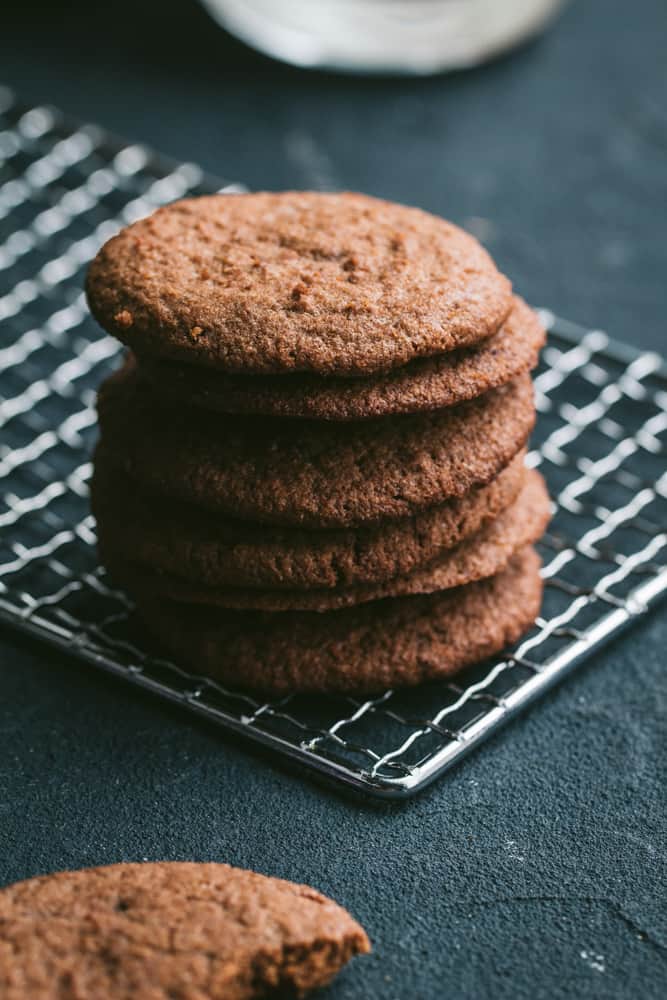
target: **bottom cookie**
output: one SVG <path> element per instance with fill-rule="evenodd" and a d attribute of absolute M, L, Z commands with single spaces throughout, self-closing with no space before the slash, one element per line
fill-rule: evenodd
<path fill-rule="evenodd" d="M 444 678 L 499 651 L 516 640 L 532 625 L 539 611 L 542 594 L 539 556 L 530 546 L 516 554 L 505 569 L 493 577 L 452 590 L 425 595 L 390 598 L 327 613 L 305 612 L 272 613 L 230 610 L 141 597 L 137 614 L 164 649 L 190 670 L 232 686 L 253 689 L 278 697 L 293 692 L 362 694 Z"/>

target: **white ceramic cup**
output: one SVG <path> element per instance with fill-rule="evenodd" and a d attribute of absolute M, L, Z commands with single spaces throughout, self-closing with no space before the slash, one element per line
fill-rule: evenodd
<path fill-rule="evenodd" d="M 201 0 L 213 16 L 235 35 L 262 52 L 298 66 L 324 68 L 357 73 L 384 73 L 425 74 L 467 67 L 481 62 L 540 31 L 565 0 Z"/>

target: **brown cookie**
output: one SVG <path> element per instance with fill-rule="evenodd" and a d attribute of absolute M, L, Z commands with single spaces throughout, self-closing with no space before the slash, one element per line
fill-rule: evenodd
<path fill-rule="evenodd" d="M 520 298 L 515 298 L 512 312 L 497 334 L 477 346 L 418 360 L 386 373 L 362 378 L 323 377 L 315 375 L 246 376 L 206 370 L 200 367 L 146 357 L 139 359 L 138 372 L 152 391 L 179 403 L 186 403 L 218 412 L 329 420 L 352 420 L 439 409 L 470 399 L 511 380 L 535 366 L 546 335 L 537 315 Z"/>
<path fill-rule="evenodd" d="M 433 562 L 410 573 L 379 583 L 332 590 L 264 590 L 233 587 L 214 588 L 191 582 L 182 576 L 157 572 L 151 568 L 121 559 L 114 547 L 101 545 L 102 560 L 118 583 L 125 585 L 130 593 L 168 599 L 185 603 L 231 608 L 281 612 L 286 610 L 324 612 L 389 597 L 431 593 L 461 586 L 498 573 L 506 566 L 513 554 L 541 537 L 550 519 L 551 505 L 544 481 L 537 471 L 527 473 L 525 486 L 516 501 L 493 521 L 454 548 L 443 553 Z"/>
<path fill-rule="evenodd" d="M 196 410 L 176 410 L 147 397 L 132 368 L 123 368 L 103 384 L 98 407 L 103 444 L 110 459 L 131 478 L 161 497 L 183 500 L 220 513 L 263 523 L 300 525 L 315 528 L 344 527 L 385 518 L 405 517 L 490 482 L 523 446 L 535 420 L 531 378 L 526 375 L 475 400 L 442 411 L 356 423 L 331 423 L 228 417 Z"/>
<path fill-rule="evenodd" d="M 87 292 L 91 310 L 102 325 L 139 353 L 241 373 L 315 372 L 330 375 L 365 375 L 401 366 L 416 358 L 442 353 L 477 342 L 496 333 L 511 308 L 511 286 L 476 240 L 456 226 L 423 211 L 352 193 L 285 192 L 238 195 L 216 195 L 179 201 L 126 228 L 102 248 L 88 270 Z"/>
<path fill-rule="evenodd" d="M 20 882 L 0 890 L 0 994 L 4 1000 L 177 1000 L 235 1000 L 288 995 L 298 997 L 329 982 L 353 955 L 371 950 L 365 932 L 342 907 L 310 888 L 219 863 L 161 863 L 127 864 L 58 873 Z"/>
<path fill-rule="evenodd" d="M 258 588 L 330 588 L 372 583 L 408 573 L 434 560 L 443 550 L 450 549 L 490 521 L 515 500 L 523 484 L 525 475 L 523 450 L 490 484 L 408 518 L 352 529 L 307 532 L 300 529 L 254 525 L 202 511 L 192 506 L 157 498 L 139 490 L 136 484 L 110 465 L 101 446 L 96 452 L 91 489 L 91 501 L 102 546 L 126 562 L 132 561 L 212 587 L 227 586 Z"/>
<path fill-rule="evenodd" d="M 517 554 L 500 574 L 466 586 L 427 595 L 390 598 L 328 613 L 239 611 L 183 604 L 167 600 L 142 598 L 137 612 L 164 649 L 187 669 L 232 686 L 258 690 L 276 697 L 296 692 L 369 693 L 448 677 L 466 666 L 497 653 L 516 640 L 532 625 L 539 611 L 542 593 L 539 556 L 530 547 Z"/>

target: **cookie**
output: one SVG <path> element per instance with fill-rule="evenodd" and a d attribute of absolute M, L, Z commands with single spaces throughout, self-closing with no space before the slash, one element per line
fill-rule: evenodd
<path fill-rule="evenodd" d="M 220 412 L 329 420 L 357 420 L 402 413 L 413 413 L 444 408 L 478 396 L 490 389 L 504 384 L 535 366 L 545 337 L 544 330 L 536 314 L 521 300 L 515 297 L 512 311 L 498 333 L 477 346 L 418 360 L 386 373 L 362 378 L 345 378 L 298 374 L 274 376 L 239 376 L 145 356 L 139 359 L 138 372 L 151 390 L 179 404 L 185 403 Z"/>
<path fill-rule="evenodd" d="M 511 286 L 476 239 L 452 224 L 420 210 L 352 193 L 285 192 L 207 196 L 177 202 L 130 226 L 106 243 L 90 266 L 86 286 L 90 308 L 103 327 L 141 354 L 239 373 L 311 372 L 326 375 L 364 376 L 398 367 L 414 360 L 473 344 L 496 333 L 511 309 Z"/>
<path fill-rule="evenodd" d="M 98 522 L 98 534 L 105 548 L 126 562 L 132 561 L 206 585 L 260 588 L 330 588 L 372 583 L 408 573 L 436 558 L 442 551 L 453 547 L 498 515 L 517 497 L 525 478 L 524 450 L 489 484 L 409 518 L 359 528 L 311 532 L 294 529 L 254 525 L 204 512 L 192 506 L 158 499 L 138 490 L 136 484 L 108 463 L 102 446 L 96 451 L 91 489 L 91 505 Z"/>
<path fill-rule="evenodd" d="M 405 517 L 490 482 L 525 444 L 534 422 L 534 403 L 530 376 L 524 376 L 477 399 L 442 411 L 356 423 L 331 423 L 228 417 L 192 409 L 176 410 L 147 397 L 131 367 L 126 367 L 106 381 L 101 389 L 98 408 L 103 444 L 111 462 L 157 496 L 182 500 L 226 515 L 267 524 L 288 524 L 314 528 L 344 527 L 382 519 Z"/>
<path fill-rule="evenodd" d="M 363 694 L 449 677 L 468 665 L 500 652 L 506 645 L 514 642 L 532 625 L 539 611 L 542 593 L 539 556 L 530 547 L 517 554 L 500 574 L 463 587 L 427 595 L 391 598 L 326 613 L 234 611 L 142 597 L 137 613 L 165 651 L 192 672 L 203 674 L 228 686 L 253 689 L 276 697 L 296 692 Z"/>
<path fill-rule="evenodd" d="M 532 471 L 527 474 L 525 486 L 516 501 L 489 524 L 454 548 L 443 553 L 435 561 L 408 574 L 377 583 L 332 590 L 271 590 L 205 587 L 176 575 L 160 573 L 137 563 L 120 559 L 115 548 L 101 545 L 102 560 L 118 583 L 125 585 L 130 593 L 225 608 L 250 609 L 279 612 L 290 610 L 324 612 L 384 598 L 415 594 L 426 594 L 461 586 L 497 573 L 505 567 L 515 552 L 540 539 L 550 519 L 551 505 L 544 481 L 539 473 Z"/>
<path fill-rule="evenodd" d="M 73 1000 L 77 998 L 119 1000 L 250 1000 L 257 997 L 300 996 L 329 982 L 352 956 L 371 950 L 365 932 L 344 909 L 311 888 L 221 864 L 159 863 L 123 864 L 44 876 L 17 883 L 0 891 L 0 994 L 4 1000 Z"/>

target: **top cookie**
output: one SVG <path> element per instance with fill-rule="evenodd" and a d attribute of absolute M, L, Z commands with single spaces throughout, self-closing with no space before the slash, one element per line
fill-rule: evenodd
<path fill-rule="evenodd" d="M 87 291 L 90 308 L 100 323 L 139 353 L 208 366 L 232 373 L 310 372 L 328 375 L 367 375 L 401 366 L 416 358 L 430 356 L 478 342 L 496 332 L 509 313 L 512 301 L 510 284 L 476 240 L 452 224 L 420 210 L 352 193 L 287 192 L 240 195 L 216 195 L 179 201 L 126 228 L 102 248 L 88 270 Z"/>

